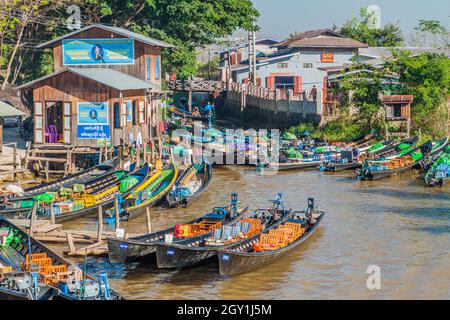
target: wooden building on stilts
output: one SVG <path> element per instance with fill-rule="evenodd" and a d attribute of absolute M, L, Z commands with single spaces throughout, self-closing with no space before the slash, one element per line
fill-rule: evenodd
<path fill-rule="evenodd" d="M 97 24 L 93 24 L 42 44 L 37 48 L 53 50 L 54 69 L 53 73 L 22 85 L 18 89 L 32 91 L 34 123 L 34 143 L 29 160 L 44 160 L 41 155 L 50 150 L 66 150 L 67 161 L 65 170 L 74 169 L 74 157 L 81 153 L 98 153 L 99 148 L 107 141 L 109 145 L 116 146 L 136 142 L 141 143 L 159 138 L 162 116 L 160 110 L 163 93 L 161 89 L 161 49 L 174 47 L 164 42 L 135 33 L 122 28 Z"/>

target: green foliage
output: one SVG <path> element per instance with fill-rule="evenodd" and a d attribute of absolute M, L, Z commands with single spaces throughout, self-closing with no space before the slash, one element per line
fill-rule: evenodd
<path fill-rule="evenodd" d="M 445 55 L 425 53 L 417 56 L 411 56 L 409 52 L 402 51 L 400 52 L 394 52 L 394 58 L 386 63 L 386 69 L 399 75 L 399 79 L 400 85 L 398 89 L 398 94 L 410 94 L 414 95 L 414 101 L 412 105 L 412 112 L 413 128 L 417 130 L 421 129 L 421 132 L 435 137 L 443 135 L 448 131 L 448 98 L 450 87 L 450 59 Z"/>
<path fill-rule="evenodd" d="M 371 46 L 393 47 L 403 44 L 403 37 L 399 25 L 390 23 L 379 29 L 373 29 L 369 27 L 369 23 L 372 17 L 372 14 L 368 12 L 366 8 L 360 8 L 360 18 L 355 17 L 348 21 L 340 28 L 339 33 L 353 39 L 367 44 Z"/>
<path fill-rule="evenodd" d="M 23 66 L 18 63 L 18 58 L 14 56 L 13 71 L 19 66 L 20 74 L 18 78 L 19 83 L 43 74 L 51 72 L 51 53 L 36 50 L 34 46 L 39 43 L 67 33 L 67 29 L 63 26 L 67 17 L 65 11 L 68 4 L 76 4 L 82 9 L 83 24 L 102 23 L 119 26 L 144 35 L 157 38 L 175 45 L 176 49 L 168 49 L 163 51 L 163 72 L 173 72 L 184 78 L 198 73 L 201 66 L 197 60 L 197 48 L 211 44 L 239 29 L 251 30 L 256 29 L 255 23 L 259 13 L 254 7 L 251 0 L 10 0 L 2 3 L 2 9 L 0 13 L 0 69 L 4 69 L 8 62 L 14 45 L 17 39 L 17 35 L 20 24 L 20 19 L 16 12 L 29 12 L 34 9 L 33 14 L 25 29 L 23 38 L 20 42 L 21 47 L 16 56 L 22 56 Z"/>

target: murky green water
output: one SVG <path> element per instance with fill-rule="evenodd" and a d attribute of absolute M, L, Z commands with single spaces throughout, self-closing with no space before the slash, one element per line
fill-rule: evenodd
<path fill-rule="evenodd" d="M 359 182 L 343 175 L 325 175 L 316 171 L 281 173 L 277 175 L 263 176 L 246 167 L 229 166 L 215 168 L 213 181 L 207 192 L 187 209 L 152 209 L 152 226 L 156 230 L 197 217 L 215 206 L 228 204 L 230 193 L 238 191 L 241 204 L 262 208 L 267 207 L 277 192 L 283 192 L 286 206 L 298 209 L 306 208 L 307 197 L 314 197 L 327 214 L 318 231 L 301 246 L 268 266 L 253 272 L 231 277 L 219 276 L 217 263 L 177 271 L 158 270 L 155 266 L 141 263 L 111 265 L 106 259 L 88 258 L 88 270 L 93 273 L 108 272 L 112 287 L 130 299 L 354 299 L 358 298 L 397 299 L 413 299 L 450 298 L 450 185 L 440 189 L 427 189 L 421 182 L 410 175 L 373 182 Z M 378 265 L 381 269 L 381 290 L 368 290 L 366 285 L 367 277 L 366 270 L 369 265 Z M 128 233 L 143 233 L 146 228 L 145 217 L 140 217 L 125 226 Z M 96 220 L 92 218 L 66 224 L 64 228 L 80 228 L 96 230 Z"/>

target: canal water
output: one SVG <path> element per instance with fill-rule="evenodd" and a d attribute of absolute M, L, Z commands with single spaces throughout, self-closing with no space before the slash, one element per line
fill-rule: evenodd
<path fill-rule="evenodd" d="M 241 206 L 247 205 L 253 208 L 266 208 L 272 205 L 269 201 L 279 192 L 283 193 L 285 208 L 306 209 L 308 197 L 312 197 L 327 214 L 317 232 L 302 245 L 268 266 L 250 273 L 234 276 L 220 276 L 216 262 L 184 270 L 158 270 L 154 265 L 142 263 L 120 264 L 110 264 L 106 258 L 87 258 L 88 271 L 95 274 L 107 271 L 112 287 L 129 299 L 399 299 L 450 299 L 450 186 L 434 189 L 425 188 L 422 182 L 410 174 L 374 182 L 360 182 L 344 174 L 328 175 L 316 171 L 300 172 L 285 172 L 274 175 L 262 175 L 250 167 L 224 166 L 215 168 L 213 181 L 208 190 L 187 209 L 181 208 L 168 210 L 152 208 L 152 226 L 155 231 L 200 216 L 215 206 L 228 205 L 231 192 L 238 192 Z M 369 290 L 367 286 L 367 268 L 373 265 L 380 267 L 381 286 L 379 290 Z M 129 233 L 145 233 L 146 223 L 144 216 L 130 222 L 124 226 Z M 78 228 L 97 230 L 94 217 L 66 224 L 67 229 Z M 82 264 L 82 260 L 72 260 Z"/>

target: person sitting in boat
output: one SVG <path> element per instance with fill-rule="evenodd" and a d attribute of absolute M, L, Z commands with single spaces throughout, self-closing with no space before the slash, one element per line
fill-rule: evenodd
<path fill-rule="evenodd" d="M 283 153 L 281 153 L 279 157 L 279 163 L 287 163 L 288 161 L 288 160 L 285 154 Z"/>
<path fill-rule="evenodd" d="M 196 105 L 194 108 L 194 111 L 192 113 L 193 116 L 201 116 L 199 109 Z"/>
<path fill-rule="evenodd" d="M 209 116 L 211 116 L 212 115 L 215 108 L 214 105 L 211 104 L 210 101 L 208 101 L 204 108 L 205 113 Z"/>

